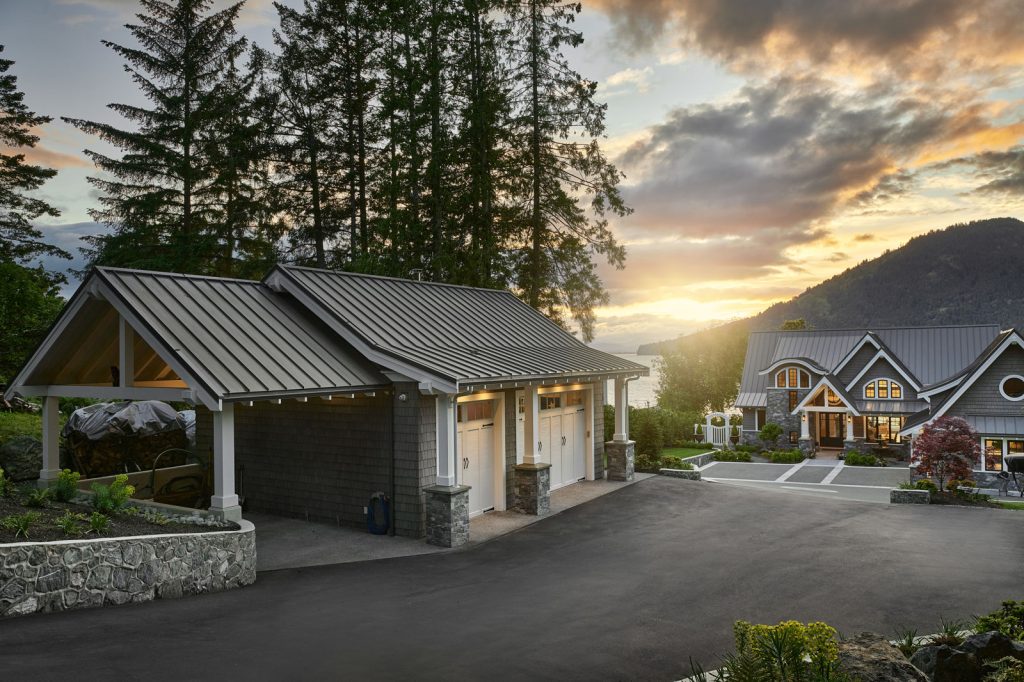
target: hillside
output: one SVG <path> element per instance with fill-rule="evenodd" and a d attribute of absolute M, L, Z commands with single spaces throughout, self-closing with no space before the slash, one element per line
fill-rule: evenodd
<path fill-rule="evenodd" d="M 773 305 L 757 315 L 709 330 L 717 334 L 776 329 L 787 319 L 804 318 L 813 328 L 861 328 L 912 325 L 995 323 L 1005 326 L 1021 326 L 1024 322 L 1024 222 L 1011 218 L 998 218 L 951 226 L 915 237 L 902 247 L 860 264 L 809 289 L 791 300 Z M 678 339 L 639 346 L 639 354 L 658 354 L 664 345 L 678 343 Z"/>

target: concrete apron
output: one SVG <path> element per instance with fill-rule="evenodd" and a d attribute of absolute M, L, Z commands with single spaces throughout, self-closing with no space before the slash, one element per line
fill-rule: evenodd
<path fill-rule="evenodd" d="M 363 530 L 266 514 L 246 513 L 244 517 L 256 526 L 257 572 L 346 563 L 454 551 L 428 544 L 422 539 L 373 535 Z M 633 482 L 605 481 L 583 481 L 550 492 L 550 512 L 543 516 L 533 516 L 511 511 L 486 513 L 470 519 L 469 542 L 461 548 L 471 547 L 532 524 L 655 475 L 636 473 Z"/>

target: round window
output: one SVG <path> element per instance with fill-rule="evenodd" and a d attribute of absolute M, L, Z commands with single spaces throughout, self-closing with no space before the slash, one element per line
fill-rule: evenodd
<path fill-rule="evenodd" d="M 1017 375 L 1012 375 L 1004 378 L 1000 385 L 1000 391 L 1006 399 L 1015 401 L 1024 399 L 1024 377 Z"/>

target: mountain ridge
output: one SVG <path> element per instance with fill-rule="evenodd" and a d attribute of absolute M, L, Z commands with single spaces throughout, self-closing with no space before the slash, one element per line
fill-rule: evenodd
<path fill-rule="evenodd" d="M 741 333 L 777 329 L 787 320 L 803 318 L 812 329 L 851 329 L 959 324 L 997 324 L 1006 327 L 1024 324 L 1024 265 L 1019 254 L 1024 254 L 1024 222 L 1010 216 L 955 224 L 914 237 L 905 244 L 843 271 L 806 290 L 790 300 L 774 304 L 756 315 L 669 340 L 639 345 L 637 353 L 643 355 L 660 354 L 664 348 L 701 335 Z"/>

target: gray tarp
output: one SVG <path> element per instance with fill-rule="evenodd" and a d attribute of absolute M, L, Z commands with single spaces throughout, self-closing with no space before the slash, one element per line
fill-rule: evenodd
<path fill-rule="evenodd" d="M 112 435 L 131 436 L 147 436 L 175 431 L 186 431 L 186 421 L 178 412 L 165 403 L 157 401 L 139 401 L 135 402 L 99 403 L 76 410 L 67 421 L 62 431 L 64 437 L 74 436 L 92 441 L 97 441 Z"/>

